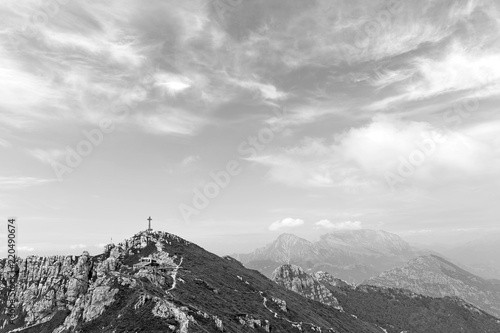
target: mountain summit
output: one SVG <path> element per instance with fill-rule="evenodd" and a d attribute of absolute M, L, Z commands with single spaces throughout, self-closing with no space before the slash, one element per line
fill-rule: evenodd
<path fill-rule="evenodd" d="M 235 255 L 246 267 L 258 270 L 269 278 L 276 268 L 283 264 L 294 264 L 301 267 L 308 272 L 324 271 L 350 282 L 359 283 L 386 270 L 404 263 L 413 258 L 423 254 L 413 248 L 398 236 L 384 231 L 363 229 L 364 230 L 352 230 L 338 231 L 322 235 L 318 241 L 311 242 L 291 234 L 282 234 L 273 242 L 248 254 Z"/>
<path fill-rule="evenodd" d="M 308 299 L 279 286 L 255 271 L 247 269 L 238 261 L 230 257 L 219 257 L 180 237 L 164 232 L 141 232 L 116 245 L 107 245 L 103 254 L 92 256 L 86 252 L 79 256 L 56 256 L 46 257 L 30 256 L 24 259 L 18 259 L 14 286 L 16 299 L 15 306 L 16 315 L 11 324 L 3 310 L 0 316 L 0 333 L 15 331 L 25 333 L 156 332 L 290 332 L 383 333 L 381 329 L 345 313 Z M 0 263 L 0 309 L 6 309 L 8 282 L 5 278 L 9 268 L 4 258 Z"/>

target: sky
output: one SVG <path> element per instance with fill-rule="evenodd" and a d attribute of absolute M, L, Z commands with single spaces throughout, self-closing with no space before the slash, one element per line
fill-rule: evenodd
<path fill-rule="evenodd" d="M 251 251 L 286 232 L 313 240 L 322 234 L 339 230 L 380 229 L 395 233 L 411 242 L 423 244 L 457 244 L 498 230 L 500 182 L 500 116 L 496 109 L 500 96 L 500 2 L 492 0 L 383 0 L 220 0 L 158 1 L 4 0 L 0 4 L 0 215 L 6 225 L 8 217 L 16 217 L 19 255 L 100 253 L 103 244 L 120 241 L 147 227 L 147 218 L 151 215 L 153 229 L 174 233 L 219 254 Z M 0 256 L 6 255 L 6 231 L 0 230 Z"/>

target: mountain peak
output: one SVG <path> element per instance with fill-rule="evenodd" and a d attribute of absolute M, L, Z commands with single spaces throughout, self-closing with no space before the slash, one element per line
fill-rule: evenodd
<path fill-rule="evenodd" d="M 286 233 L 280 235 L 272 242 L 248 254 L 240 254 L 235 256 L 247 267 L 258 270 L 269 278 L 276 267 L 282 264 L 292 263 L 302 267 L 308 271 L 327 271 L 335 276 L 350 282 L 360 283 L 370 277 L 375 276 L 385 270 L 401 264 L 418 255 L 412 247 L 398 236 L 381 230 L 361 229 L 363 230 L 351 230 L 339 231 L 323 235 L 318 241 L 312 242 L 292 234 Z"/>
<path fill-rule="evenodd" d="M 118 244 L 108 244 L 104 253 L 97 256 L 83 255 L 77 258 L 72 256 L 18 258 L 15 279 L 7 278 L 6 259 L 0 260 L 0 281 L 8 281 L 8 286 L 15 288 L 16 308 L 12 323 L 3 315 L 0 324 L 0 333 L 16 331 L 25 333 L 42 332 L 78 332 L 82 333 L 103 332 L 239 332 L 246 333 L 259 331 L 288 332 L 296 331 L 309 332 L 342 332 L 379 333 L 378 327 L 363 322 L 347 314 L 333 313 L 329 307 L 306 299 L 277 285 L 257 272 L 246 268 L 230 257 L 221 258 L 177 236 L 161 231 L 152 232 L 142 231 Z M 0 296 L 0 309 L 7 305 L 7 293 L 2 292 Z"/>
<path fill-rule="evenodd" d="M 290 233 L 282 233 L 277 237 L 276 241 L 300 241 L 309 242 L 309 241 L 303 238 L 302 238 Z"/>
<path fill-rule="evenodd" d="M 411 246 L 399 236 L 382 230 L 361 229 L 357 230 L 343 230 L 337 231 L 323 235 L 320 239 L 320 242 L 326 243 L 340 247 L 353 249 L 355 248 L 382 254 L 400 254 L 413 252 Z"/>

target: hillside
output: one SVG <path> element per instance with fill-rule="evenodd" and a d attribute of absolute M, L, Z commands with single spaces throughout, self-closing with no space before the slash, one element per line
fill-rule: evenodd
<path fill-rule="evenodd" d="M 500 320 L 486 313 L 456 297 L 434 298 L 417 294 L 407 290 L 362 285 L 357 287 L 346 283 L 324 272 L 319 272 L 313 275 L 308 274 L 299 267 L 292 265 L 282 265 L 273 274 L 275 282 L 310 299 L 327 300 L 326 304 L 330 304 L 333 297 L 336 301 L 334 306 L 358 318 L 383 328 L 388 333 L 454 333 L 458 332 L 473 333 L 500 332 Z"/>
<path fill-rule="evenodd" d="M 141 232 L 117 245 L 110 245 L 102 255 L 92 256 L 85 252 L 80 256 L 27 257 L 18 261 L 19 272 L 16 276 L 17 316 L 11 325 L 3 312 L 0 317 L 0 333 L 13 331 L 26 333 L 155 332 L 332 332 L 382 333 L 379 328 L 315 301 L 305 299 L 301 296 L 277 285 L 259 273 L 248 269 L 230 257 L 221 258 L 177 236 L 163 232 Z M 153 257 L 165 271 L 134 270 L 132 266 L 145 256 Z M 0 307 L 4 310 L 6 302 L 5 260 L 1 260 Z"/>
<path fill-rule="evenodd" d="M 497 283 L 487 280 L 468 272 L 461 268 L 440 257 L 433 255 L 429 255 L 416 258 L 401 266 L 384 272 L 378 276 L 368 280 L 364 283 L 370 285 L 387 287 L 408 289 L 416 293 L 433 297 L 437 297 L 454 296 L 459 297 L 493 315 L 500 317 L 500 287 Z"/>

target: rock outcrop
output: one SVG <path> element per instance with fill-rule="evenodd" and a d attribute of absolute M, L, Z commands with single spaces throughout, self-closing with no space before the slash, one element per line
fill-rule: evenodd
<path fill-rule="evenodd" d="M 327 288 L 315 278 L 307 273 L 298 266 L 287 264 L 279 267 L 274 271 L 271 278 L 272 280 L 288 289 L 300 294 L 308 298 L 333 307 L 339 310 L 342 310 L 337 300 Z"/>

